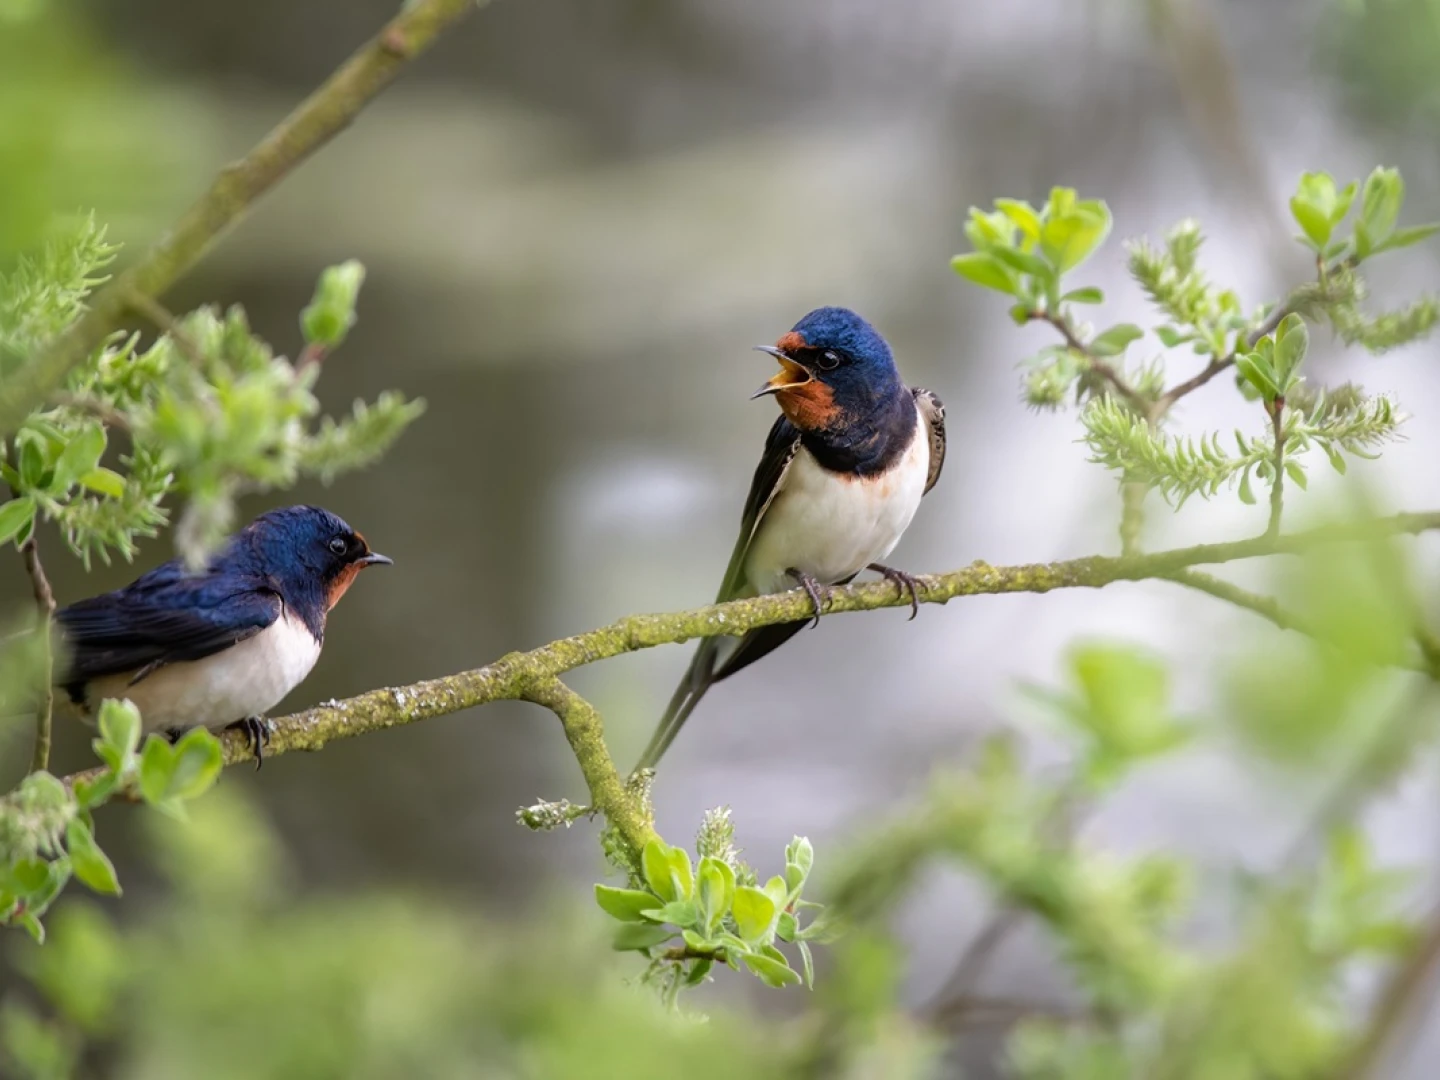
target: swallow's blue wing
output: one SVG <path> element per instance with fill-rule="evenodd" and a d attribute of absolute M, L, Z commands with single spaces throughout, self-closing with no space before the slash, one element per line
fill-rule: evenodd
<path fill-rule="evenodd" d="M 688 668 L 637 767 L 654 767 L 710 685 L 777 647 L 804 626 L 806 619 L 795 623 L 763 628 L 747 633 L 723 663 L 718 655 L 723 638 L 713 637 L 702 639 Z M 783 414 L 771 428 L 745 504 L 739 535 L 717 597 L 717 603 L 735 599 L 743 593 L 745 559 L 764 514 L 781 488 L 786 472 L 800 448 L 800 433 Z"/>
<path fill-rule="evenodd" d="M 177 560 L 155 569 L 125 588 L 79 602 L 57 613 L 69 662 L 58 683 L 73 691 L 88 679 L 135 671 L 137 681 L 167 663 L 200 660 L 259 633 L 280 617 L 284 603 L 264 578 L 220 570 L 191 575 Z"/>
<path fill-rule="evenodd" d="M 740 597 L 744 583 L 744 562 L 765 513 L 780 490 L 786 473 L 801 446 L 800 433 L 785 416 L 780 415 L 768 434 L 763 453 L 754 475 L 743 513 L 740 532 L 717 597 L 717 602 L 723 602 Z"/>

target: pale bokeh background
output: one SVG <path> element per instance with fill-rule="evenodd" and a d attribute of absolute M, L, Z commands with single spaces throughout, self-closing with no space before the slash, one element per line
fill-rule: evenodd
<path fill-rule="evenodd" d="M 280 350 L 296 349 L 296 318 L 321 267 L 354 255 L 369 267 L 356 332 L 326 367 L 319 394 L 332 410 L 391 386 L 428 398 L 430 412 L 378 468 L 293 494 L 340 512 L 398 564 L 362 580 L 335 615 L 322 662 L 290 706 L 457 670 L 637 611 L 687 608 L 712 597 L 774 403 L 746 401 L 768 364 L 752 352 L 820 303 L 852 305 L 888 335 L 908 380 L 934 389 L 949 407 L 950 454 L 945 474 L 892 561 L 917 572 L 1115 551 L 1115 484 L 1086 460 L 1073 414 L 1032 414 L 1019 403 L 1016 363 L 1050 340 L 1043 328 L 1015 329 L 1000 297 L 966 286 L 947 269 L 967 206 L 1005 195 L 1040 201 L 1057 182 L 1109 201 L 1117 231 L 1079 278 L 1107 290 L 1104 320 L 1157 323 L 1125 276 L 1121 241 L 1195 215 L 1207 228 L 1206 265 L 1252 305 L 1310 272 L 1282 212 L 1302 169 L 1361 177 L 1377 162 L 1400 164 L 1409 183 L 1408 223 L 1440 213 L 1434 99 L 1424 33 L 1395 33 L 1390 8 L 1430 9 L 1430 0 L 1375 5 L 1353 24 L 1343 3 L 1091 0 L 820 2 L 497 0 L 444 41 L 333 145 L 281 187 L 168 300 L 178 310 L 202 301 L 240 302 Z M 1149 584 L 1000 598 L 830 620 L 709 695 L 667 759 L 656 791 L 660 828 L 676 839 L 691 833 L 707 806 L 731 804 L 742 843 L 764 865 L 794 832 L 811 836 L 822 857 L 996 725 L 1027 717 L 1016 684 L 1056 678 L 1066 643 L 1085 635 L 1144 642 L 1173 659 L 1181 705 L 1199 711 L 1225 657 L 1267 640 L 1268 628 L 1203 596 Z M 558 881 L 582 890 L 600 867 L 591 826 L 535 837 L 513 824 L 517 805 L 584 792 L 553 717 L 535 708 L 505 703 L 227 775 L 261 800 L 315 888 L 402 880 L 496 909 Z M 98 35 L 176 98 L 175 140 L 209 169 L 240 153 L 392 11 L 388 0 L 190 4 L 167 0 L 114 0 L 94 8 Z M 1086 831 L 1121 850 L 1182 849 L 1217 867 L 1264 864 L 1289 842 L 1314 799 L 1215 750 L 1147 771 Z M 1399 509 L 1440 505 L 1440 386 L 1433 343 L 1373 359 L 1316 336 L 1314 374 L 1395 392 L 1416 420 L 1380 463 L 1356 468 Z M 678 646 L 611 661 L 571 679 L 603 711 L 622 768 L 635 757 L 689 658 Z M 931 879 L 901 916 L 915 953 L 908 995 L 923 1004 L 986 915 L 986 899 L 961 878 Z M 1417 778 L 1373 815 L 1386 858 L 1436 861 L 1435 790 Z M 1228 496 L 1175 515 L 1153 506 L 1147 545 L 1258 532 L 1265 513 Z M 985 989 L 1041 994 L 1051 983 L 1042 943 L 1021 934 L 994 959 Z M 1381 260 L 1374 279 L 1378 297 L 1396 301 L 1434 285 L 1434 244 Z M 1222 379 L 1185 401 L 1176 418 L 1188 428 L 1261 424 Z M 97 572 L 51 557 L 61 602 L 128 580 L 130 567 Z M 18 560 L 2 560 L 0 601 L 25 595 Z M 84 735 L 68 730 L 58 764 L 83 761 Z M 24 730 L 0 733 L 7 759 L 29 750 Z M 1318 467 L 1308 500 L 1317 506 L 1329 475 Z M 145 567 L 171 554 L 163 542 L 146 546 Z"/>

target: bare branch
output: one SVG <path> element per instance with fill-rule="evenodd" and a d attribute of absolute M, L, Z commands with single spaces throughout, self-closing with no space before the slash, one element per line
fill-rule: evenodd
<path fill-rule="evenodd" d="M 1029 312 L 1030 319 L 1046 322 L 1059 331 L 1069 349 L 1085 359 L 1093 371 L 1106 380 L 1120 396 L 1125 399 L 1141 416 L 1149 419 L 1155 407 L 1154 403 L 1135 390 L 1107 360 L 1093 353 L 1087 344 L 1081 341 L 1066 317 L 1058 313 L 1040 310 Z"/>
<path fill-rule="evenodd" d="M 1225 356 L 1214 358 L 1200 373 L 1168 390 L 1161 395 L 1156 403 L 1157 417 L 1163 415 L 1180 399 L 1209 382 L 1213 378 L 1234 365 L 1241 350 L 1235 349 Z M 1286 301 L 1278 304 L 1261 324 L 1246 337 L 1246 348 L 1253 348 L 1261 339 L 1275 331 L 1286 316 L 1295 310 L 1295 292 Z"/>

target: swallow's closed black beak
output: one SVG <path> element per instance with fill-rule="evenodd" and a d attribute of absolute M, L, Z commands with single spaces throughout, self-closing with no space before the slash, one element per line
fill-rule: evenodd
<path fill-rule="evenodd" d="M 776 346 L 758 345 L 753 349 L 772 355 L 780 361 L 781 370 L 751 396 L 751 400 L 767 395 L 801 386 L 813 381 L 813 375 L 804 367 L 792 359 L 782 350 Z"/>
<path fill-rule="evenodd" d="M 380 565 L 393 565 L 393 559 L 380 553 L 370 552 L 356 561 L 357 565 L 363 566 Z"/>

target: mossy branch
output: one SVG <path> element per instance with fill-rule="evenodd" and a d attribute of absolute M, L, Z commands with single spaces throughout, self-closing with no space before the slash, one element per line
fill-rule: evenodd
<path fill-rule="evenodd" d="M 805 619 L 811 614 L 810 600 L 801 589 L 673 613 L 628 615 L 605 627 L 564 638 L 526 652 L 513 652 L 483 667 L 395 688 L 382 688 L 273 720 L 267 758 L 295 751 L 317 751 L 333 741 L 451 714 L 497 701 L 524 700 L 543 705 L 557 714 L 588 788 L 592 807 L 603 814 L 637 852 L 652 833 L 646 810 L 627 792 L 604 740 L 601 718 L 592 705 L 558 680 L 565 672 L 631 652 L 706 637 L 740 634 L 758 627 Z M 1121 557 L 1094 556 L 1050 563 L 997 567 L 979 561 L 958 571 L 917 577 L 920 601 L 939 605 L 963 596 L 1045 592 L 1065 588 L 1098 588 L 1125 581 L 1175 579 L 1281 621 L 1252 596 L 1184 576 L 1188 568 L 1280 554 L 1300 554 L 1322 546 L 1440 530 L 1440 512 L 1404 514 L 1298 532 Z M 886 580 L 831 589 L 824 615 L 909 605 L 909 595 Z M 221 738 L 226 765 L 254 760 L 246 740 L 239 731 L 226 731 Z M 65 778 L 67 785 L 94 774 L 94 770 Z"/>
<path fill-rule="evenodd" d="M 67 372 L 104 341 L 127 309 L 163 293 L 207 252 L 214 241 L 247 213 L 249 207 L 295 167 L 349 125 L 359 112 L 446 29 L 476 5 L 476 0 L 411 0 L 376 36 L 358 50 L 244 157 L 222 169 L 208 189 L 137 262 L 96 294 L 87 313 L 70 330 L 0 387 L 0 430 L 6 430 L 59 387 Z"/>

